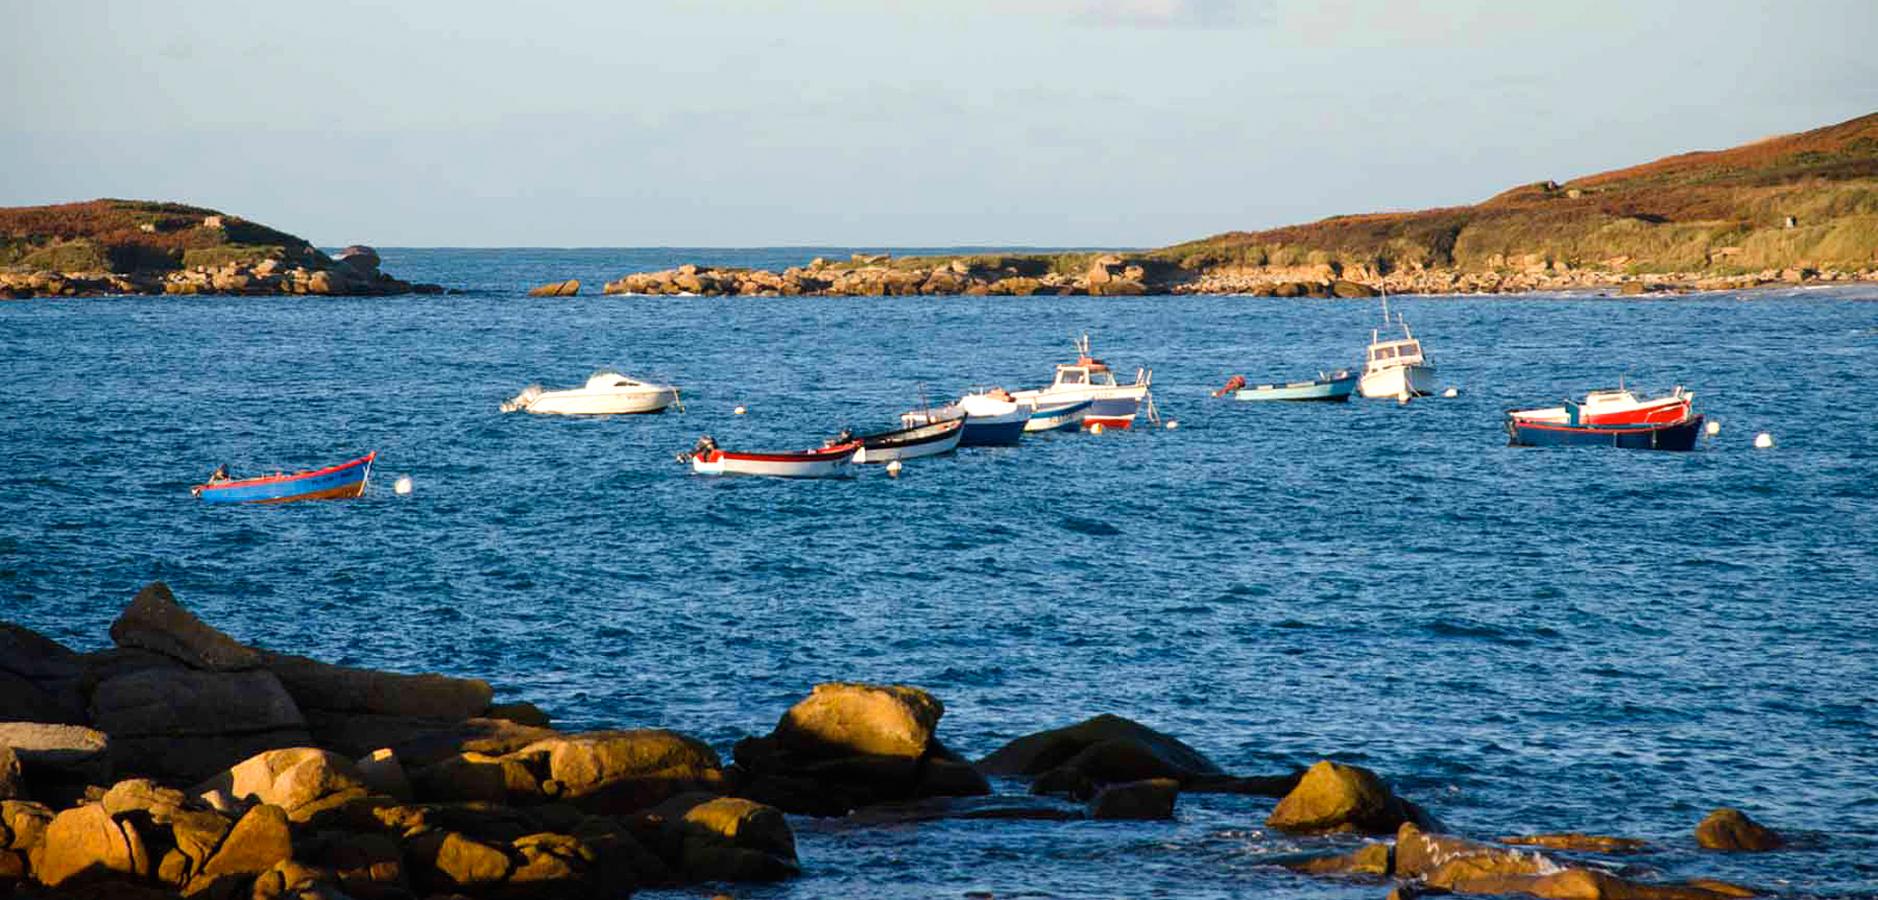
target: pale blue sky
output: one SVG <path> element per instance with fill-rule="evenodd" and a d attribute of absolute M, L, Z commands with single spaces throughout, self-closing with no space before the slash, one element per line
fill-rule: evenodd
<path fill-rule="evenodd" d="M 1292 2 L 1284 0 L 954 0 L 927 2 L 316 3 L 3 0 L 0 35 L 0 206 L 113 196 L 185 200 L 251 217 L 326 244 L 501 246 L 944 244 L 1142 246 L 1361 211 L 1470 203 L 1517 183 L 1573 175 L 1840 121 L 1878 109 L 1878 4 L 1875 0 L 1487 2 Z"/>

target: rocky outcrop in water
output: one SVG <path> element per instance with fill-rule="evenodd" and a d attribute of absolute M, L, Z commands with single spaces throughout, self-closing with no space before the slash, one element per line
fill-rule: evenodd
<path fill-rule="evenodd" d="M 244 644 L 193 616 L 159 583 L 138 593 L 110 629 L 115 648 L 82 655 L 24 629 L 0 624 L 0 674 L 9 690 L 0 713 L 0 896 L 280 898 L 616 898 L 641 887 L 790 879 L 802 870 L 787 812 L 850 816 L 841 827 L 900 827 L 939 819 L 982 823 L 1177 819 L 1183 791 L 1282 795 L 1266 821 L 1309 849 L 1269 862 L 1313 877 L 1394 880 L 1394 894 L 1524 895 L 1565 900 L 1721 900 L 1755 893 L 1722 881 L 1652 882 L 1599 857 L 1638 851 L 1641 841 L 1573 833 L 1531 835 L 1488 842 L 1438 832 L 1428 816 L 1368 769 L 1323 761 L 1299 774 L 1249 779 L 1228 774 L 1194 747 L 1137 722 L 1109 714 L 1013 740 L 974 767 L 940 742 L 944 703 L 923 689 L 901 685 L 825 683 L 785 711 L 769 734 L 737 742 L 729 766 L 708 743 L 657 727 L 563 733 L 529 703 L 493 704 L 493 688 L 481 680 L 341 667 Z M 1723 809 L 1697 828 L 1702 847 L 1768 850 L 1780 839 L 1734 810 Z M 1033 795 L 992 797 L 987 776 L 1030 780 Z M 1394 835 L 1353 847 L 1342 832 Z M 18 720 L 41 712 L 58 721 Z"/>
<path fill-rule="evenodd" d="M 118 294 L 221 295 L 385 295 L 442 293 L 441 286 L 406 282 L 381 271 L 379 254 L 372 248 L 355 244 L 330 257 L 303 239 L 236 216 L 183 204 L 124 200 L 100 200 L 51 206 L 0 208 L 0 299 Z"/>

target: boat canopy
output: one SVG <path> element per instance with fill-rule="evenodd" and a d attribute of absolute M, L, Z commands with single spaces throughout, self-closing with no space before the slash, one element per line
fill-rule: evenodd
<path fill-rule="evenodd" d="M 1373 362 L 1402 359 L 1413 362 L 1421 360 L 1422 352 L 1418 339 L 1397 340 L 1372 344 L 1369 349 L 1369 360 Z"/>
<path fill-rule="evenodd" d="M 1055 386 L 1090 386 L 1109 387 L 1118 386 L 1114 376 L 1107 365 L 1098 360 L 1089 360 L 1085 358 L 1076 364 L 1063 364 L 1056 367 Z"/>
<path fill-rule="evenodd" d="M 589 389 L 629 387 L 636 387 L 644 383 L 610 370 L 602 370 L 591 375 L 584 386 Z"/>

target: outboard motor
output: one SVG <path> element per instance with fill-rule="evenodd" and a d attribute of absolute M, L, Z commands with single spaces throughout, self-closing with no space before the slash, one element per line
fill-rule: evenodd
<path fill-rule="evenodd" d="M 694 457 L 706 455 L 719 449 L 713 437 L 707 434 L 700 437 L 690 451 L 674 454 L 679 463 L 690 463 Z"/>
<path fill-rule="evenodd" d="M 501 404 L 500 408 L 502 412 L 507 413 L 526 409 L 544 392 L 540 384 L 531 384 L 513 398 Z"/>
<path fill-rule="evenodd" d="M 1213 392 L 1212 396 L 1216 398 L 1225 396 L 1245 387 L 1247 382 L 1243 375 L 1239 375 L 1235 374 L 1219 389 Z"/>

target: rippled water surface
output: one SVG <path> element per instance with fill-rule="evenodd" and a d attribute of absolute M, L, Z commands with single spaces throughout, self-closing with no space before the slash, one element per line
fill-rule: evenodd
<path fill-rule="evenodd" d="M 503 697 L 536 700 L 567 727 L 662 725 L 719 745 L 764 730 L 817 680 L 862 679 L 921 684 L 945 700 L 944 740 L 974 757 L 1015 736 L 1101 712 L 1119 712 L 1180 736 L 1234 771 L 1266 774 L 1329 755 L 1377 768 L 1463 834 L 1580 830 L 1650 838 L 1659 849 L 1630 862 L 1642 877 L 1722 876 L 1795 896 L 1878 895 L 1878 455 L 1868 410 L 1878 372 L 1878 288 L 1854 288 L 1672 298 L 1407 298 L 1399 300 L 1458 399 L 1264 407 L 1208 400 L 1206 391 L 1237 371 L 1258 382 L 1356 362 L 1377 314 L 1373 303 L 1236 298 L 523 299 L 528 283 L 671 266 L 698 251 L 408 251 L 386 252 L 387 270 L 466 288 L 464 295 L 399 299 L 103 299 L 0 304 L 0 615 L 90 649 L 138 585 L 162 577 L 192 609 L 242 639 L 342 662 L 489 677 Z M 1267 798 L 1186 796 L 1176 824 L 959 822 L 881 827 L 798 819 L 804 878 L 739 896 L 874 896 L 1381 897 L 1381 885 L 1302 878 L 1272 866 L 1275 855 L 1325 844 L 1266 833 Z M 975 384 L 1036 385 L 1085 329 L 1118 369 L 1153 366 L 1158 402 L 1179 429 L 1050 438 L 826 482 L 703 479 L 671 459 L 705 431 L 729 447 L 796 448 Z M 1691 454 L 1507 448 L 1501 411 L 1616 381 L 1657 388 L 1686 383 L 1724 430 Z M 186 492 L 220 461 L 241 473 L 327 464 L 371 448 L 381 452 L 372 490 L 361 502 L 207 509 Z M 590 421 L 499 414 L 497 404 L 531 382 L 572 386 L 601 365 L 678 382 L 689 413 Z M 1752 858 L 1698 853 L 1688 832 L 1715 805 L 1735 805 L 1800 838 L 1798 849 Z M 815 251 L 711 251 L 716 263 L 790 265 Z M 1751 449 L 1757 431 L 1775 434 L 1777 450 Z"/>

